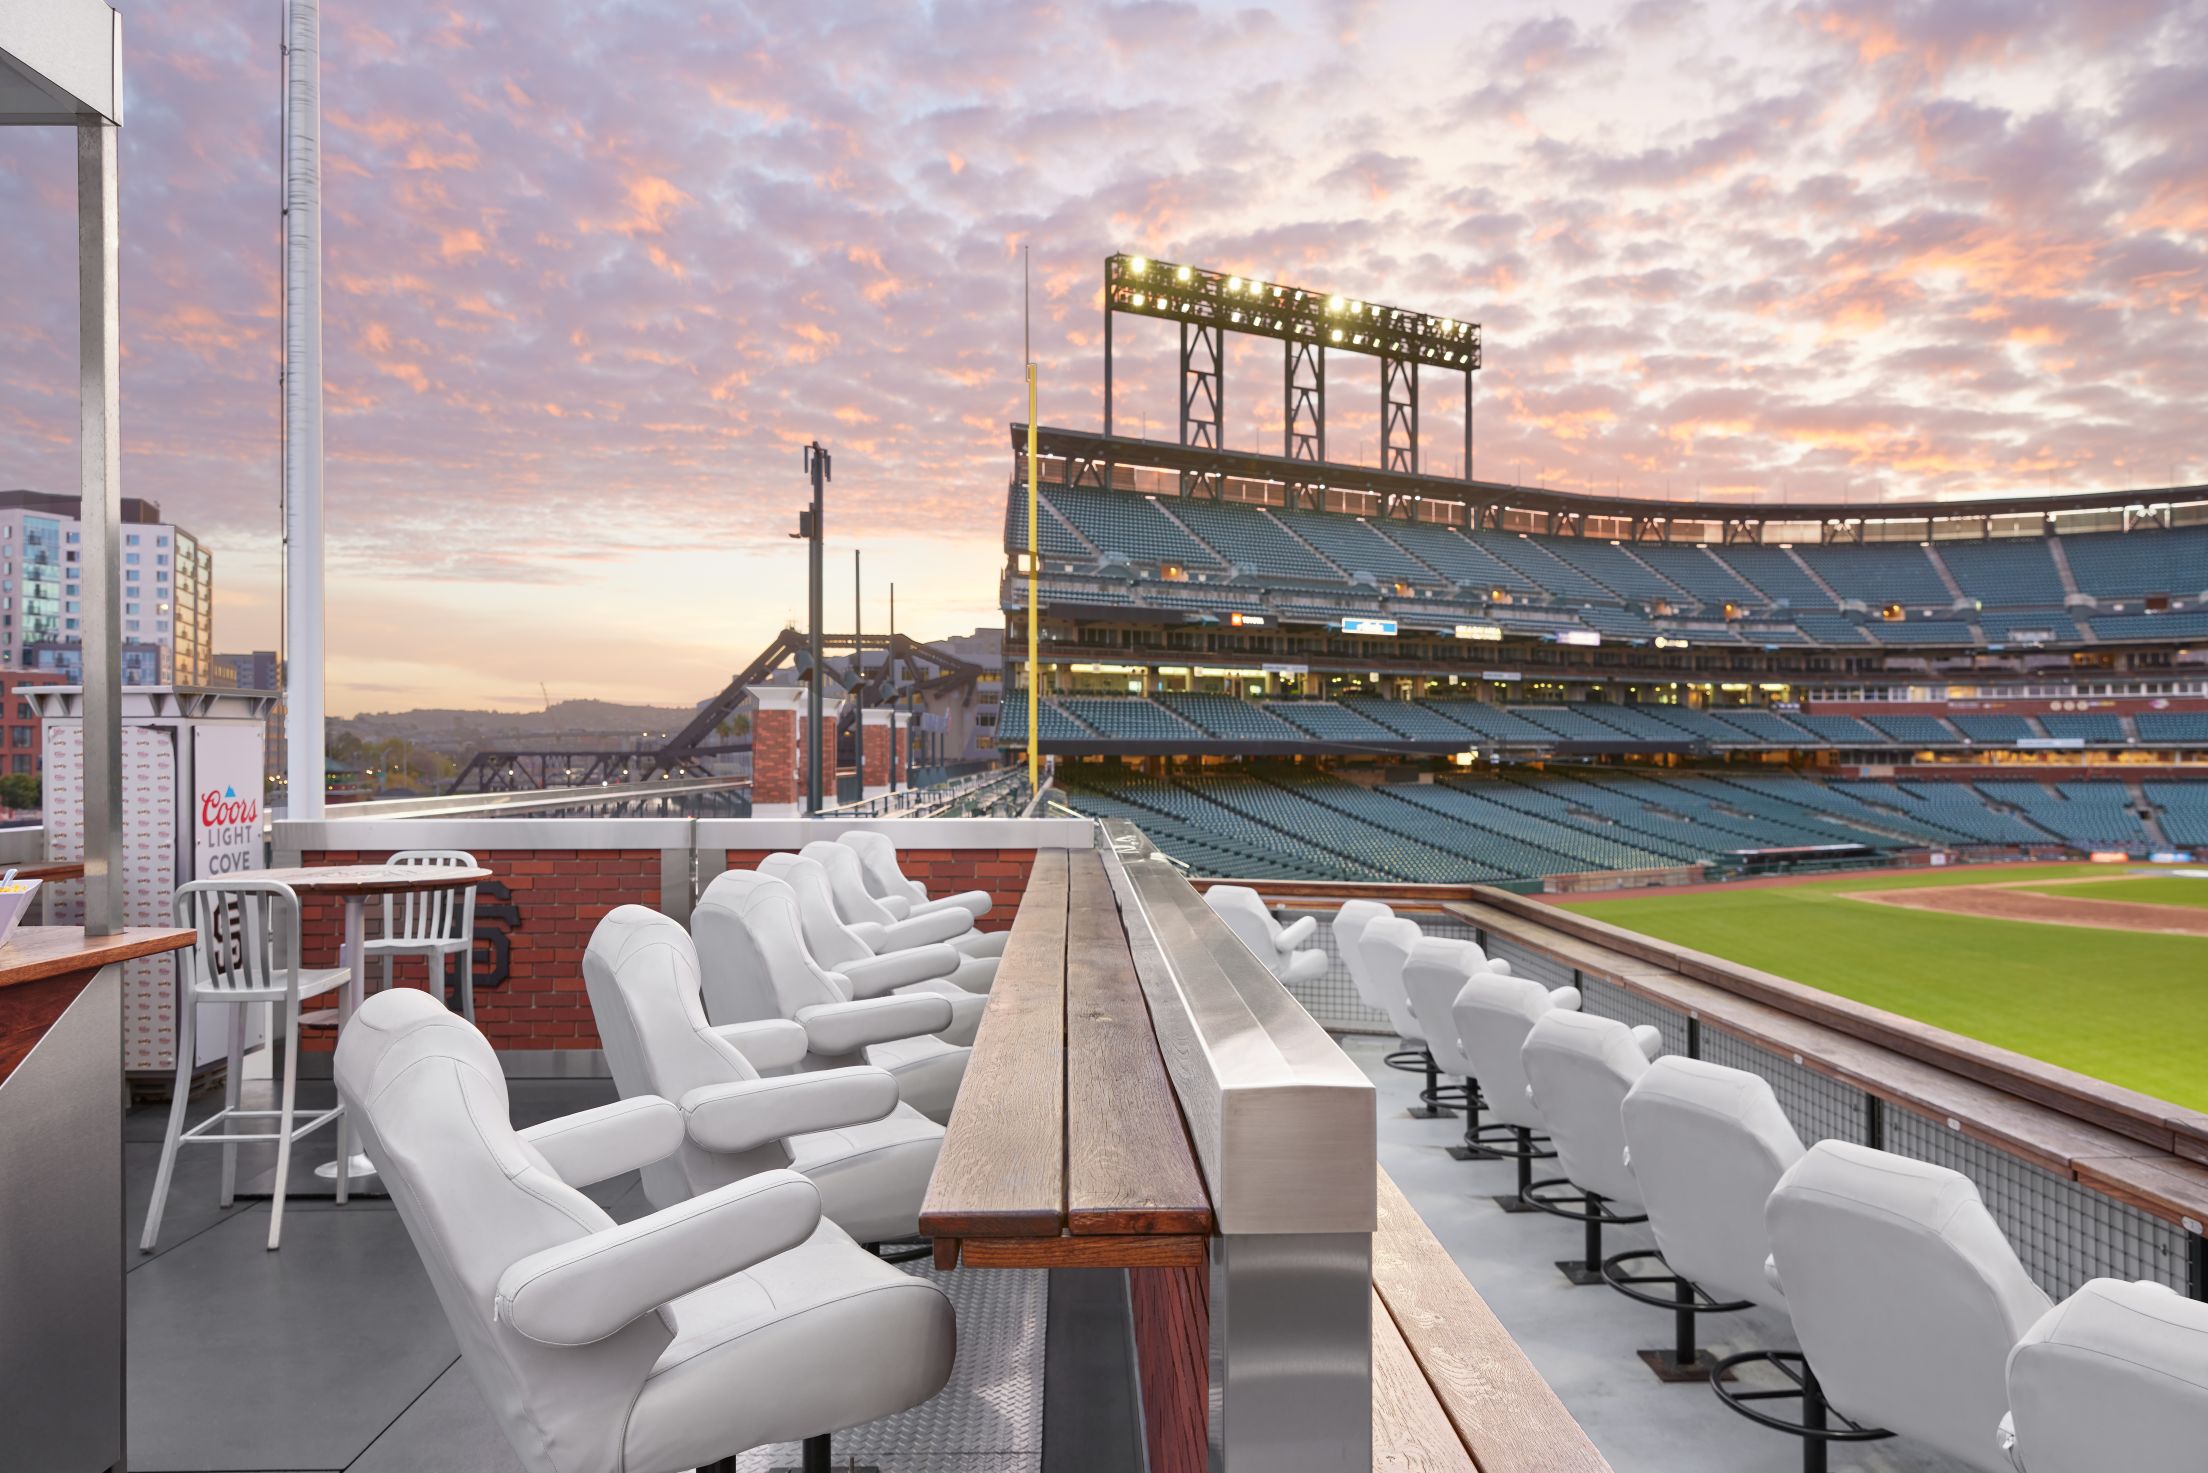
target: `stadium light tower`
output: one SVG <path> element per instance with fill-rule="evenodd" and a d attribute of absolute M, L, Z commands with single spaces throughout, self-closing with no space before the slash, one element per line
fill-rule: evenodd
<path fill-rule="evenodd" d="M 1124 253 L 1109 256 L 1105 264 L 1104 433 L 1113 434 L 1112 327 L 1117 312 L 1175 321 L 1181 329 L 1180 444 L 1194 448 L 1224 449 L 1225 332 L 1271 337 L 1284 342 L 1284 456 L 1293 461 L 1326 465 L 1325 372 L 1328 350 L 1358 353 L 1381 360 L 1381 469 L 1418 474 L 1419 370 L 1435 367 L 1464 375 L 1464 480 L 1472 479 L 1474 464 L 1473 377 L 1483 364 L 1480 324 L 1299 287 Z M 1219 496 L 1223 476 L 1218 470 L 1193 469 L 1182 471 L 1182 494 Z M 1292 503 L 1318 505 L 1326 482 L 1321 472 L 1288 487 Z"/>
<path fill-rule="evenodd" d="M 823 638 L 823 520 L 824 484 L 831 479 L 831 456 L 816 439 L 804 449 L 804 463 L 811 483 L 811 507 L 801 510 L 797 537 L 809 539 L 808 655 L 809 659 L 808 723 L 804 741 L 807 781 L 807 813 L 816 816 L 823 808 L 823 777 L 820 758 L 820 729 L 823 713 L 822 685 L 824 665 Z"/>

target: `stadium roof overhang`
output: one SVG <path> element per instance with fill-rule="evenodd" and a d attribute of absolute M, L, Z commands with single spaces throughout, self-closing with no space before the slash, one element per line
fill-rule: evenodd
<path fill-rule="evenodd" d="M 1067 460 L 1076 479 L 1104 467 L 1122 466 L 1306 486 L 1319 481 L 1330 489 L 1367 493 L 1402 508 L 1421 500 L 1521 511 L 1548 517 L 1558 532 L 1572 532 L 1584 517 L 1661 521 L 1829 522 L 1900 521 L 2087 512 L 2150 511 L 2171 506 L 2208 503 L 2208 486 L 2028 494 L 1941 501 L 1850 503 L 1683 501 L 1595 495 L 1505 483 L 1418 474 L 1333 462 L 1320 464 L 1257 452 L 1223 450 L 1078 430 L 1038 427 L 1038 451 L 1043 457 Z M 1026 425 L 1013 424 L 1009 435 L 1016 455 L 1025 449 Z"/>

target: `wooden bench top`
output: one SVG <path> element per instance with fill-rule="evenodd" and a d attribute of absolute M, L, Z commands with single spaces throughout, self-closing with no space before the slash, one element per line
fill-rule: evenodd
<path fill-rule="evenodd" d="M 2053 1106 L 2015 1092 L 2008 1052 L 1981 1044 L 1985 1066 L 1974 1074 L 1958 1069 L 1956 1054 L 1973 1052 L 1973 1042 L 1771 976 L 1648 940 L 1587 917 L 1508 897 L 1478 899 L 1445 907 L 1461 920 L 1680 1013 L 1879 1099 L 1940 1122 L 1967 1137 L 2194 1231 L 2208 1218 L 2208 1167 L 2185 1157 L 2177 1135 L 2144 1130 L 2137 1114 Z"/>
<path fill-rule="evenodd" d="M 1393 1473 L 1611 1473 L 1609 1465 L 1383 1170 L 1379 1172 L 1379 1226 L 1373 1240 L 1373 1469 Z"/>
<path fill-rule="evenodd" d="M 1157 1043 L 1109 876 L 1094 850 L 1038 850 L 986 1007 L 918 1222 L 942 1267 L 1158 1267 L 1204 1263 L 1214 1216 Z"/>

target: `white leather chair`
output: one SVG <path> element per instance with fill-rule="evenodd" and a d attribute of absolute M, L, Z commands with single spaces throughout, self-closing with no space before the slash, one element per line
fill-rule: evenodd
<path fill-rule="evenodd" d="M 931 900 L 924 886 L 906 876 L 899 865 L 897 846 L 890 835 L 874 830 L 851 830 L 840 835 L 838 841 L 858 854 L 866 887 L 878 900 L 903 899 L 910 907 L 910 914 L 923 914 L 932 909 L 955 907 L 966 909 L 976 922 L 990 916 L 994 907 L 990 894 L 978 888 Z M 1007 933 L 984 933 L 998 937 L 998 952 L 989 954 L 1001 954 L 1002 939 Z"/>
<path fill-rule="evenodd" d="M 1663 1045 L 1659 1030 L 1554 1007 L 1533 1022 L 1520 1051 L 1530 1097 L 1545 1121 L 1563 1178 L 1531 1184 L 1523 1196 L 1539 1209 L 1584 1224 L 1585 1261 L 1557 1264 L 1574 1284 L 1602 1282 L 1607 1265 L 1601 1250 L 1604 1225 L 1645 1222 L 1635 1180 L 1627 1166 L 1621 1115 L 1622 1101 Z M 1567 1185 L 1582 1194 L 1576 1206 L 1557 1194 L 1543 1195 L 1542 1188 Z"/>
<path fill-rule="evenodd" d="M 806 948 L 796 894 L 781 880 L 753 872 L 729 872 L 717 877 L 695 905 L 690 926 L 700 961 L 706 1015 L 714 1025 L 783 1017 L 805 1027 L 809 1049 L 801 1067 L 821 1068 L 871 1062 L 896 1076 L 901 1098 L 934 1122 L 947 1122 L 970 1051 L 934 1037 L 952 1024 L 951 999 L 937 995 L 890 993 L 901 977 L 893 967 L 865 977 L 867 996 L 851 977 L 820 966 Z"/>
<path fill-rule="evenodd" d="M 1462 1143 L 1448 1149 L 1459 1161 L 1492 1157 L 1483 1140 L 1482 1099 L 1473 1063 L 1463 1047 L 1454 1013 L 1455 1000 L 1471 976 L 1486 969 L 1489 962 L 1479 947 L 1470 940 L 1420 937 L 1401 968 L 1408 1011 L 1421 1032 L 1427 1054 L 1438 1072 L 1462 1080 L 1461 1085 L 1435 1088 L 1433 1103 L 1457 1103 L 1465 1109 L 1466 1125 Z M 1509 1127 L 1499 1127 L 1507 1137 Z"/>
<path fill-rule="evenodd" d="M 1554 1158 L 1555 1152 L 1536 1141 L 1547 1124 L 1529 1093 L 1521 1056 L 1522 1045 L 1537 1020 L 1554 1009 L 1577 1010 L 1581 999 L 1576 988 L 1549 989 L 1529 979 L 1491 969 L 1472 975 L 1461 989 L 1452 1009 L 1464 1055 L 1473 1063 L 1491 1121 L 1509 1127 L 1516 1140 L 1513 1147 L 1490 1142 L 1487 1149 L 1517 1161 L 1517 1192 L 1494 1199 L 1505 1212 L 1534 1211 L 1527 1197 L 1533 1186 L 1532 1161 Z"/>
<path fill-rule="evenodd" d="M 965 911 L 923 915 L 885 926 L 846 923 L 836 909 L 827 872 L 816 860 L 788 852 L 765 855 L 757 871 L 788 883 L 798 899 L 801 929 L 809 952 L 824 968 L 844 973 L 862 990 L 873 991 L 872 976 L 893 974 L 909 979 L 892 984 L 891 991 L 930 992 L 952 1000 L 953 1026 L 942 1035 L 948 1042 L 971 1045 L 998 966 L 998 959 L 966 956 L 942 938 L 943 923 L 953 918 L 966 924 Z"/>
<path fill-rule="evenodd" d="M 2208 1460 L 2208 1305 L 2182 1297 L 2162 1284 L 2095 1278 L 2039 1318 L 2010 1353 L 2007 1368 L 2008 1417 L 2002 1428 L 2003 1446 L 2018 1473 L 2101 1473 L 2105 1470 L 2195 1469 Z"/>
<path fill-rule="evenodd" d="M 1763 1272 L 1770 1250 L 1763 1209 L 1779 1178 L 1805 1151 L 1767 1081 L 1755 1074 L 1679 1055 L 1656 1058 L 1632 1085 L 1620 1108 L 1627 1164 L 1668 1274 L 1642 1276 L 1624 1271 L 1632 1255 L 1621 1255 L 1606 1276 L 1623 1294 L 1674 1313 L 1675 1343 L 1671 1350 L 1641 1353 L 1662 1378 L 1721 1377 L 1748 1361 L 1789 1355 L 1785 1352 L 1754 1352 L 1714 1365 L 1696 1349 L 1696 1316 L 1766 1305 L 1783 1309 L 1783 1300 Z"/>
<path fill-rule="evenodd" d="M 1419 1104 L 1406 1112 L 1412 1119 L 1443 1119 L 1453 1114 L 1440 1081 L 1440 1066 L 1428 1046 L 1423 1027 L 1411 1007 L 1406 977 L 1410 960 L 1425 938 L 1416 923 L 1393 914 L 1368 921 L 1356 940 L 1372 991 L 1401 1041 L 1411 1047 L 1388 1056 L 1389 1065 L 1425 1076 Z"/>
<path fill-rule="evenodd" d="M 1255 890 L 1240 886 L 1215 884 L 1204 893 L 1208 905 L 1276 977 L 1286 983 L 1310 982 L 1324 976 L 1328 965 L 1325 953 L 1317 948 L 1298 950 L 1316 932 L 1316 918 L 1308 915 L 1286 927 L 1280 926 Z"/>
<path fill-rule="evenodd" d="M 1913 1439 L 1980 1473 L 2010 1473 L 1995 1432 L 2008 1408 L 2005 1372 L 2009 1354 L 2051 1302 L 2029 1277 L 1968 1179 L 1951 1170 L 1850 1143 L 1828 1140 L 1815 1145 L 1781 1178 L 1766 1207 L 1773 1281 L 1784 1296 L 1813 1376 L 1806 1387 L 1852 1421 Z"/>
<path fill-rule="evenodd" d="M 1345 902 L 1337 911 L 1331 923 L 1331 930 L 1336 950 L 1349 973 L 1355 993 L 1363 1004 L 1373 1011 L 1385 1014 L 1389 1011 L 1372 985 L 1362 950 L 1362 934 L 1372 921 L 1393 917 L 1392 908 L 1381 902 L 1359 899 Z"/>
<path fill-rule="evenodd" d="M 225 1208 L 234 1201 L 238 1145 L 273 1141 L 277 1147 L 267 1248 L 279 1249 L 293 1142 L 335 1121 L 338 1161 L 351 1161 L 348 1124 L 342 1105 L 320 1111 L 301 1122 L 295 1115 L 299 1027 L 344 1021 L 361 1002 L 349 968 L 301 968 L 300 915 L 296 892 L 279 881 L 241 877 L 181 884 L 173 900 L 176 923 L 198 933 L 192 948 L 178 955 L 174 969 L 177 1068 L 168 1123 L 140 1247 L 149 1254 L 156 1245 L 178 1151 L 185 1145 L 217 1145 L 223 1149 L 219 1201 Z M 272 1110 L 246 1110 L 240 1105 L 247 1007 L 272 1003 L 280 1014 L 284 1048 L 278 1107 Z M 185 1128 L 201 1006 L 231 1006 L 228 1065 L 223 1106 L 196 1125 Z M 274 1131 L 231 1133 L 231 1121 L 275 1121 Z M 302 1013 L 301 1005 L 335 991 L 336 1005 Z M 337 1203 L 348 1201 L 348 1176 L 340 1172 L 334 1185 Z"/>
<path fill-rule="evenodd" d="M 830 840 L 814 840 L 803 846 L 797 853 L 820 864 L 829 877 L 837 911 L 848 924 L 890 926 L 900 921 L 918 919 L 922 925 L 941 925 L 946 933 L 942 937 L 965 955 L 986 958 L 1001 956 L 1008 933 L 983 932 L 974 928 L 975 917 L 967 906 L 931 906 L 923 916 L 916 916 L 914 908 L 901 898 L 878 899 L 867 887 L 863 863 L 856 849 Z"/>
<path fill-rule="evenodd" d="M 641 906 L 623 905 L 610 912 L 595 929 L 582 962 L 588 993 L 614 1083 L 624 1098 L 659 1097 L 676 1103 L 684 1118 L 684 1140 L 670 1155 L 641 1169 L 647 1198 L 662 1208 L 767 1170 L 796 1169 L 820 1188 L 823 1214 L 864 1245 L 916 1236 L 918 1211 L 942 1143 L 943 1128 L 899 1102 L 896 1080 L 871 1066 L 761 1076 L 795 1066 L 808 1049 L 801 1025 L 780 1019 L 713 1027 L 706 1018 L 698 961 L 691 937 L 677 921 Z"/>
<path fill-rule="evenodd" d="M 577 1188 L 635 1169 L 676 1149 L 685 1135 L 681 1109 L 659 1098 L 631 1098 L 517 1133 L 510 1126 L 505 1082 L 493 1051 L 472 1026 L 423 993 L 402 988 L 369 998 L 341 1034 L 333 1065 L 339 1094 L 414 1243 L 485 1403 L 529 1473 L 675 1473 L 698 1468 L 733 1470 L 735 1454 L 765 1444 L 805 1440 L 808 1467 L 828 1467 L 827 1435 L 920 1404 L 942 1388 L 952 1365 L 956 1338 L 950 1306 L 939 1290 L 873 1258 L 820 1216 L 819 1188 L 796 1172 L 765 1171 L 620 1225 Z"/>
<path fill-rule="evenodd" d="M 471 884 L 463 889 L 408 892 L 382 896 L 380 934 L 364 941 L 364 957 L 382 960 L 382 985 L 387 991 L 393 984 L 395 958 L 415 955 L 423 958 L 433 994 L 443 998 L 447 959 L 459 959 L 459 1000 L 462 1016 L 474 1020 L 473 973 L 474 923 L 477 887 Z M 392 854 L 387 863 L 398 866 L 477 868 L 476 856 L 463 850 L 407 850 Z"/>

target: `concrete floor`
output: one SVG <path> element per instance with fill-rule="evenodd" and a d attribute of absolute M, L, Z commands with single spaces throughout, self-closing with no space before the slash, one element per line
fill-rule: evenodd
<path fill-rule="evenodd" d="M 216 1206 L 219 1151 L 189 1148 L 181 1155 L 157 1253 L 141 1257 L 135 1246 L 157 1164 L 166 1107 L 140 1107 L 127 1118 L 130 1466 L 141 1473 L 518 1473 L 519 1465 L 483 1406 L 398 1216 L 383 1199 L 292 1199 L 281 1252 L 266 1253 L 267 1202 Z M 1406 1118 L 1420 1081 L 1382 1065 L 1383 1041 L 1356 1037 L 1344 1044 L 1380 1089 L 1380 1160 L 1619 1473 L 1783 1473 L 1799 1466 L 1799 1444 L 1734 1416 L 1701 1384 L 1660 1384 L 1633 1352 L 1669 1343 L 1671 1317 L 1600 1286 L 1573 1288 L 1552 1265 L 1581 1251 L 1579 1226 L 1538 1214 L 1505 1215 L 1490 1198 L 1514 1186 L 1509 1162 L 1455 1162 L 1446 1153 L 1463 1123 Z M 971 1375 L 974 1419 L 924 1408 L 936 1454 L 889 1457 L 868 1428 L 845 1439 L 853 1450 L 876 1456 L 887 1473 L 1034 1473 L 1038 1466 L 1040 1331 L 1021 1336 L 1012 1320 L 1041 1317 L 1039 1291 L 961 1303 L 961 1323 L 975 1347 L 993 1344 L 995 1359 Z M 514 1123 L 524 1126 L 610 1099 L 600 1081 L 512 1081 Z M 1833 1473 L 1955 1473 L 1957 1465 L 1895 1442 L 1834 1448 Z M 1784 1317 L 1754 1311 L 1709 1318 L 1705 1343 L 1717 1353 L 1793 1344 Z M 633 1175 L 590 1189 L 617 1219 L 650 1210 Z M 326 1132 L 296 1147 L 296 1160 L 311 1166 L 332 1153 Z M 273 1161 L 268 1147 L 242 1150 L 241 1182 Z M 1644 1229 L 1613 1229 L 1610 1250 L 1648 1242 Z M 328 1100 L 329 1085 L 304 1084 L 301 1106 Z M 746 1473 L 795 1459 L 761 1454 L 745 1460 Z M 978 1424 L 991 1428 L 984 1447 L 969 1434 Z M 1005 1413 L 1025 1400 L 1035 1415 Z"/>
<path fill-rule="evenodd" d="M 1491 1199 L 1515 1190 L 1515 1162 L 1456 1162 L 1446 1151 L 1464 1132 L 1462 1118 L 1434 1121 L 1407 1118 L 1424 1079 L 1383 1065 L 1394 1040 L 1360 1037 L 1342 1041 L 1379 1090 L 1379 1156 L 1387 1170 L 1520 1346 L 1618 1473 L 1786 1473 L 1800 1467 L 1800 1442 L 1747 1421 L 1720 1403 L 1706 1382 L 1661 1383 L 1634 1352 L 1671 1345 L 1672 1315 L 1632 1301 L 1604 1285 L 1575 1287 L 1552 1265 L 1583 1254 L 1582 1226 L 1540 1213 L 1505 1214 Z M 1968 1473 L 1951 1459 L 1893 1440 L 1830 1447 L 1831 1473 Z M 1761 1348 L 1797 1348 L 1785 1315 L 1754 1310 L 1702 1317 L 1702 1344 L 1718 1357 Z M 1654 1246 L 1645 1226 L 1606 1229 L 1604 1252 Z M 1537 1163 L 1536 1177 L 1555 1174 L 1550 1163 Z M 1781 1384 L 1775 1376 L 1758 1375 L 1757 1383 Z"/>

